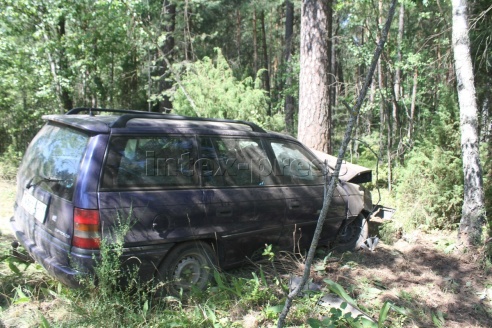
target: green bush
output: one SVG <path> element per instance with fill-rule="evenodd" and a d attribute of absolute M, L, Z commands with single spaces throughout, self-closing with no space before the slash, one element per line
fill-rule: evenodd
<path fill-rule="evenodd" d="M 265 128 L 273 130 L 280 131 L 284 129 L 283 114 L 276 114 L 271 117 L 266 115 L 269 100 L 265 92 L 257 84 L 262 79 L 258 78 L 254 81 L 250 76 L 241 81 L 235 78 L 232 70 L 220 50 L 215 48 L 217 55 L 215 60 L 208 57 L 185 66 L 180 82 L 175 86 L 176 92 L 174 93 L 173 106 L 175 112 L 182 115 L 244 120 L 254 122 Z M 258 77 L 263 73 L 260 69 Z"/>
<path fill-rule="evenodd" d="M 448 111 L 441 111 L 437 113 L 429 137 L 425 137 L 420 141 L 416 141 L 414 147 L 407 157 L 404 165 L 395 169 L 394 176 L 397 182 L 395 188 L 398 209 L 397 214 L 399 221 L 406 228 L 413 228 L 421 226 L 431 228 L 451 228 L 460 220 L 463 195 L 463 176 L 459 134 L 459 126 L 452 109 Z"/>

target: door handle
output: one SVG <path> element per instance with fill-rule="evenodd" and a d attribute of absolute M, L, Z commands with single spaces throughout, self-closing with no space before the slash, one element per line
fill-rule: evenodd
<path fill-rule="evenodd" d="M 216 214 L 219 217 L 225 217 L 232 216 L 232 207 L 228 206 L 229 207 L 222 207 L 217 209 Z"/>
<path fill-rule="evenodd" d="M 298 200 L 291 200 L 289 203 L 289 209 L 299 208 L 300 206 L 300 201 Z"/>

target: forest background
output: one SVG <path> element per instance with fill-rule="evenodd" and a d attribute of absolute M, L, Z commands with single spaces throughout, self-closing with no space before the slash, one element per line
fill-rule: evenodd
<path fill-rule="evenodd" d="M 43 124 L 42 115 L 63 112 L 75 107 L 126 108 L 204 117 L 219 117 L 252 121 L 267 129 L 298 136 L 301 1 L 275 0 L 79 0 L 0 0 L 0 180 L 13 180 L 22 155 L 31 139 Z M 406 249 L 381 247 L 372 255 L 347 255 L 331 268 L 331 252 L 316 267 L 324 274 L 334 273 L 371 316 L 376 317 L 387 299 L 411 309 L 405 316 L 392 311 L 390 326 L 444 326 L 490 326 L 492 303 L 492 283 L 481 274 L 490 271 L 490 263 L 449 254 L 456 246 L 456 238 L 445 239 L 450 230 L 456 231 L 460 221 L 463 201 L 463 174 L 460 144 L 460 115 L 453 58 L 451 1 L 441 0 L 400 0 L 388 39 L 366 101 L 363 106 L 345 159 L 374 169 L 374 180 L 366 186 L 373 190 L 374 201 L 397 208 L 395 219 L 380 230 L 380 235 L 387 244 L 404 235 Z M 266 270 L 274 261 L 266 250 L 269 265 L 235 275 L 217 275 L 210 294 L 194 296 L 190 301 L 166 300 L 161 307 L 143 294 L 114 293 L 114 287 L 94 286 L 87 295 L 68 290 L 32 266 L 23 266 L 7 254 L 2 255 L 0 269 L 0 317 L 6 326 L 20 326 L 28 320 L 33 327 L 47 327 L 64 322 L 64 326 L 109 326 L 118 322 L 123 326 L 146 326 L 150 323 L 163 326 L 233 326 L 237 317 L 245 328 L 249 319 L 259 325 L 271 325 L 278 316 L 278 305 L 285 292 L 285 285 L 275 272 L 269 275 Z M 330 129 L 327 150 L 332 153 L 339 147 L 349 116 L 344 103 L 352 104 L 359 93 L 387 13 L 389 0 L 325 0 L 328 6 L 326 30 L 328 85 L 327 117 Z M 486 211 L 492 212 L 492 142 L 491 138 L 492 64 L 492 7 L 488 0 L 469 1 L 470 37 L 479 115 L 480 154 L 482 158 Z M 304 324 L 319 302 L 306 294 L 291 316 L 290 324 Z M 11 184 L 2 182 L 2 201 L 13 202 L 15 192 Z M 331 314 L 336 326 L 345 327 L 351 323 L 336 313 Z M 6 249 L 10 239 L 0 233 L 0 245 Z M 414 276 L 392 279 L 395 273 Z M 9 212 L 0 207 L 2 217 L 8 218 Z M 426 240 L 422 232 L 439 240 Z M 101 275 L 111 279 L 113 270 Z M 412 243 L 422 248 L 409 248 Z"/>
<path fill-rule="evenodd" d="M 43 123 L 40 116 L 51 113 L 62 113 L 73 107 L 125 108 L 176 113 L 184 115 L 250 120 L 268 129 L 296 135 L 298 117 L 299 73 L 300 2 L 255 0 L 77 1 L 3 0 L 0 5 L 0 134 L 1 174 L 3 178 L 13 178 L 20 159 L 29 142 Z M 378 170 L 378 179 L 372 184 L 392 192 L 390 204 L 398 207 L 399 229 L 426 228 L 455 228 L 461 216 L 463 181 L 459 133 L 459 116 L 451 39 L 452 14 L 450 1 L 401 0 L 368 98 L 362 109 L 346 159 Z M 358 94 L 387 10 L 382 1 L 356 0 L 330 1 L 329 23 L 326 27 L 329 49 L 329 118 L 331 129 L 328 150 L 337 149 L 349 115 L 342 102 L 351 103 Z M 492 33 L 492 6 L 485 0 L 469 2 L 470 33 L 479 111 L 479 132 L 488 213 L 491 208 L 490 170 L 492 153 L 491 133 Z"/>

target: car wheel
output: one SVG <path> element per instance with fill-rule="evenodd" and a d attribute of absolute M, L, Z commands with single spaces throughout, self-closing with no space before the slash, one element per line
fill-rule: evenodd
<path fill-rule="evenodd" d="M 176 296 L 183 294 L 187 294 L 194 289 L 200 290 L 204 290 L 213 277 L 213 270 L 217 263 L 216 255 L 212 248 L 208 244 L 201 242 L 190 242 L 181 244 L 172 249 L 160 266 L 158 270 L 158 281 L 163 283 L 164 289 L 169 294 Z"/>
<path fill-rule="evenodd" d="M 359 214 L 354 220 L 345 227 L 341 229 L 337 237 L 337 243 L 335 249 L 342 251 L 354 251 L 358 250 L 368 237 L 368 221 L 363 214 Z"/>

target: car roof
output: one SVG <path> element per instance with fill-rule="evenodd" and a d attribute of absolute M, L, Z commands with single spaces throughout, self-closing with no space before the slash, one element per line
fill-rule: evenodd
<path fill-rule="evenodd" d="M 245 121 L 207 118 L 189 117 L 170 114 L 166 114 L 126 110 L 83 108 L 77 108 L 64 115 L 44 115 L 43 119 L 49 121 L 74 127 L 94 134 L 105 133 L 125 134 L 129 133 L 148 134 L 161 133 L 164 131 L 171 134 L 176 133 L 212 134 L 229 135 L 251 135 L 273 137 L 280 137 L 295 140 L 295 139 L 285 135 L 265 131 L 260 127 L 253 123 Z M 79 114 L 84 111 L 88 111 L 90 114 Z M 113 115 L 102 114 L 106 112 Z"/>

